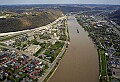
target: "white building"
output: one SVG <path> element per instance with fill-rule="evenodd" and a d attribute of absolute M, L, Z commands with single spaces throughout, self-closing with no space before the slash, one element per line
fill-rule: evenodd
<path fill-rule="evenodd" d="M 10 39 L 10 40 L 4 42 L 2 42 L 8 46 L 13 45 L 11 44 L 15 43 L 15 41 Z"/>
<path fill-rule="evenodd" d="M 25 51 L 29 53 L 31 55 L 35 54 L 41 47 L 40 45 L 30 45 Z"/>

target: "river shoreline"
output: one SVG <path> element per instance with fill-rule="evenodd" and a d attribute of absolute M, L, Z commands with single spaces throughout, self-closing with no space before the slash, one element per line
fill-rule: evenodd
<path fill-rule="evenodd" d="M 47 80 L 43 82 L 47 82 L 51 79 L 49 78 L 53 78 L 52 77 L 58 68 L 60 64 L 60 63 L 64 56 L 66 51 L 65 51 L 63 55 L 59 61 L 56 65 L 51 71 L 51 73 L 47 79 Z M 66 50 L 67 50 L 67 49 L 66 48 Z"/>
<path fill-rule="evenodd" d="M 60 64 L 54 74 L 49 80 L 48 82 L 99 82 L 99 72 L 98 68 L 99 66 L 98 61 L 99 63 L 97 50 L 93 44 L 93 43 L 88 36 L 87 31 L 86 33 L 80 25 L 79 25 L 74 16 L 69 16 L 68 21 L 68 26 L 69 30 L 68 28 L 70 35 L 69 33 L 70 37 L 70 44 L 67 51 L 66 52 L 64 57 L 60 63 Z M 76 32 L 77 28 L 79 31 L 79 33 Z"/>
<path fill-rule="evenodd" d="M 66 47 L 62 55 L 62 57 L 61 55 L 58 61 L 54 67 L 47 76 L 44 80 L 43 82 L 48 82 L 51 77 L 52 77 L 59 66 L 61 61 L 63 58 L 67 49 L 68 49 L 69 44 L 70 40 L 68 27 L 66 23 L 66 27 L 65 25 L 66 29 L 66 38 L 67 36 L 66 41 L 68 42 L 64 44 L 63 49 L 65 45 L 65 47 Z M 61 49 L 61 52 L 59 54 L 63 51 Z"/>

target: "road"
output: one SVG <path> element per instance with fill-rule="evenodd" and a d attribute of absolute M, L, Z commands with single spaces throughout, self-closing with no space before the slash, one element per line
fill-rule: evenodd
<path fill-rule="evenodd" d="M 113 27 L 114 31 L 116 31 L 116 32 L 120 37 L 120 31 L 117 29 L 120 28 L 120 26 L 118 26 L 115 22 L 111 21 L 110 20 L 111 24 L 112 24 L 116 27 Z"/>
<path fill-rule="evenodd" d="M 0 47 L 6 48 L 11 50 L 15 50 L 15 51 L 20 53 L 18 54 L 25 54 L 31 58 L 34 59 L 36 59 L 45 63 L 48 63 L 49 68 L 47 69 L 45 74 L 41 77 L 39 79 L 40 82 L 42 82 L 47 76 L 55 66 L 57 62 L 58 62 L 60 58 L 64 53 L 66 49 L 66 47 L 68 43 L 68 41 L 65 41 L 65 43 L 61 51 L 56 58 L 52 64 L 44 60 L 40 59 L 37 57 L 33 56 L 26 52 L 21 50 L 19 50 L 15 48 L 13 48 L 9 46 L 1 46 L 0 44 Z M 49 27 L 50 27 L 54 24 L 58 22 L 58 21 L 63 19 L 67 17 L 65 16 L 63 17 L 61 17 L 56 20 L 53 22 L 45 26 L 36 28 L 35 29 L 27 30 L 26 30 L 15 32 L 6 33 L 0 34 L 0 36 L 9 35 L 14 35 L 26 32 L 29 32 L 42 29 L 43 27 L 43 29 Z M 41 53 L 39 54 L 43 54 L 46 50 L 46 49 Z M 50 47 L 49 45 L 48 49 Z M 67 34 L 67 36 L 68 36 L 68 35 Z"/>
<path fill-rule="evenodd" d="M 47 70 L 45 74 L 41 77 L 40 77 L 38 81 L 41 82 L 45 81 L 44 80 L 47 76 L 52 70 L 55 66 L 56 64 L 59 60 L 64 54 L 65 50 L 66 52 L 67 46 L 69 43 L 69 41 L 63 41 L 65 42 L 65 43 L 61 51 L 56 58 L 51 65 Z M 69 37 L 67 30 L 69 28 L 66 28 L 66 30 L 67 40 L 68 40 L 68 35 Z M 58 40 L 58 41 L 63 42 L 62 40 Z"/>
<path fill-rule="evenodd" d="M 0 36 L 13 35 L 22 34 L 20 33 L 25 33 L 33 31 L 40 30 L 51 27 L 52 25 L 57 23 L 58 21 L 63 19 L 67 17 L 65 16 L 61 17 L 60 17 L 54 21 L 49 24 L 45 26 L 40 27 L 29 30 L 26 30 L 14 32 L 2 33 L 0 33 Z"/>
<path fill-rule="evenodd" d="M 55 66 L 58 61 L 59 61 L 60 57 L 62 57 L 62 56 L 64 53 L 66 49 L 66 45 L 68 44 L 64 44 L 64 45 L 61 51 L 56 58 L 49 68 L 47 70 L 45 74 L 38 79 L 39 82 L 43 82 L 44 80 L 51 71 Z"/>
<path fill-rule="evenodd" d="M 41 61 L 45 63 L 48 63 L 48 66 L 51 66 L 51 63 L 48 62 L 37 57 L 31 55 L 24 51 L 16 49 L 17 48 L 13 48 L 9 46 L 1 46 L 0 44 L 0 47 L 5 48 L 10 50 L 14 50 L 18 53 L 20 54 L 24 54 L 31 58 L 31 59 L 35 59 Z"/>

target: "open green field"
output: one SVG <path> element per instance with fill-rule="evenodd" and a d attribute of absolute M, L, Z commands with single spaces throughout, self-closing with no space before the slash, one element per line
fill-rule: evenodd
<path fill-rule="evenodd" d="M 106 58 L 105 51 L 101 49 L 98 49 L 99 60 L 100 64 L 100 69 L 101 79 L 106 79 L 103 77 L 107 76 L 107 63 Z M 105 81 L 100 81 L 103 82 Z"/>

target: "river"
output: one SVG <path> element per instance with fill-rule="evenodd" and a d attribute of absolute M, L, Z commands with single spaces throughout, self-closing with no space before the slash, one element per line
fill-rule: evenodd
<path fill-rule="evenodd" d="M 65 54 L 64 58 L 61 61 L 59 66 L 58 67 L 58 68 L 51 78 L 50 78 L 48 82 L 99 82 L 99 62 L 98 58 L 97 51 L 94 45 L 88 36 L 88 33 L 83 30 L 85 29 L 82 29 L 82 28 L 77 22 L 74 16 L 69 16 L 68 19 L 68 26 L 70 38 L 70 43 L 68 49 Z M 79 31 L 79 33 L 77 33 L 77 28 Z"/>

